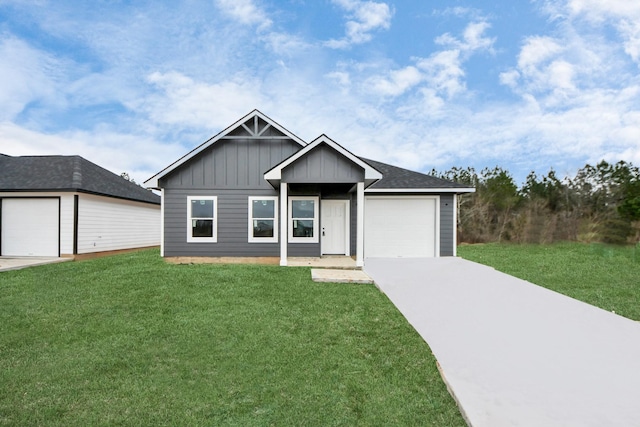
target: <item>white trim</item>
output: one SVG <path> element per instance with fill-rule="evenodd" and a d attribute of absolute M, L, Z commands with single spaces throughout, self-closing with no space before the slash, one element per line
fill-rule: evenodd
<path fill-rule="evenodd" d="M 282 170 L 319 145 L 325 143 L 352 162 L 363 168 L 365 172 L 365 181 L 376 181 L 382 179 L 382 174 L 370 165 L 359 158 L 323 134 L 319 137 L 297 152 L 264 174 L 264 180 L 280 180 L 282 175 Z"/>
<path fill-rule="evenodd" d="M 248 243 L 278 243 L 278 196 L 248 196 Z M 253 236 L 253 220 L 254 222 L 253 213 L 253 201 L 259 201 L 262 200 L 269 200 L 274 202 L 274 214 L 273 218 L 259 218 L 262 219 L 268 219 L 273 220 L 274 225 L 273 228 L 273 237 L 257 237 Z"/>
<path fill-rule="evenodd" d="M 161 191 L 161 207 L 160 228 L 161 226 L 160 233 L 160 253 L 161 257 L 164 257 L 165 245 L 165 234 L 164 230 L 165 222 L 165 215 L 164 217 L 165 209 L 165 192 L 164 187 Z"/>
<path fill-rule="evenodd" d="M 288 191 L 288 183 L 281 183 L 280 190 L 280 259 L 280 266 L 287 266 L 287 255 L 288 257 L 287 248 L 288 243 L 287 236 L 288 224 L 287 217 L 287 213 L 288 199 L 287 195 Z"/>
<path fill-rule="evenodd" d="M 173 163 L 144 182 L 147 188 L 159 188 L 159 180 L 180 166 L 196 156 L 227 135 L 237 128 L 241 126 L 252 117 L 256 118 L 260 118 L 298 144 L 302 147 L 306 147 L 307 143 L 256 109 L 241 118 L 185 155 Z M 259 136 L 259 138 L 270 139 L 269 137 L 265 137 Z"/>
<path fill-rule="evenodd" d="M 290 196 L 288 202 L 288 210 L 289 214 L 287 219 L 288 223 L 288 243 L 319 243 L 319 216 L 320 204 L 318 196 Z M 292 202 L 296 200 L 312 200 L 314 203 L 314 217 L 307 220 L 314 220 L 313 227 L 313 236 L 309 237 L 293 237 L 293 221 L 295 221 L 292 212 Z"/>
<path fill-rule="evenodd" d="M 217 232 L 218 210 L 218 203 L 217 196 L 187 196 L 187 243 L 217 243 Z M 193 218 L 191 216 L 191 204 L 193 200 L 213 200 L 213 212 L 212 237 L 192 237 L 192 222 Z"/>
<path fill-rule="evenodd" d="M 463 188 L 370 188 L 365 190 L 365 193 L 471 193 L 477 190 L 474 188 L 468 188 Z"/>
<path fill-rule="evenodd" d="M 345 224 L 344 247 L 345 249 L 342 255 L 349 256 L 350 254 L 350 201 L 347 199 L 324 199 L 320 201 L 321 205 L 321 213 L 320 217 L 322 223 L 322 210 L 323 206 L 322 205 L 326 202 L 332 203 L 333 202 L 340 202 L 344 207 L 344 216 Z M 325 255 L 324 244 L 324 239 L 320 235 L 321 251 L 321 255 Z M 341 254 L 325 253 L 328 255 L 339 255 Z M 324 229 L 324 225 L 322 225 L 323 231 Z"/>
<path fill-rule="evenodd" d="M 364 267 L 364 212 L 365 207 L 364 190 L 364 183 L 360 182 L 357 185 L 357 219 L 356 223 L 357 228 L 356 233 L 356 267 Z"/>
<path fill-rule="evenodd" d="M 457 204 L 457 196 L 455 193 L 453 196 L 453 252 L 453 257 L 457 256 L 457 229 L 458 221 L 457 217 L 458 213 Z"/>

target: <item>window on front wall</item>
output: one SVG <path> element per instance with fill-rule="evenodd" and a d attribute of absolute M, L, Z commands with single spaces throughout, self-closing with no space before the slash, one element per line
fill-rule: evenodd
<path fill-rule="evenodd" d="M 289 198 L 289 241 L 294 242 L 313 243 L 318 242 L 318 211 L 319 199 L 316 197 L 305 197 L 297 196 Z"/>
<path fill-rule="evenodd" d="M 189 196 L 187 199 L 188 223 L 187 228 L 187 242 L 217 242 L 217 197 L 213 196 Z"/>
<path fill-rule="evenodd" d="M 249 197 L 249 242 L 278 242 L 277 197 Z"/>

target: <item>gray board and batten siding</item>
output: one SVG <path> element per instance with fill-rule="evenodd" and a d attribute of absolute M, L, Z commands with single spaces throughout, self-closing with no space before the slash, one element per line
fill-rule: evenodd
<path fill-rule="evenodd" d="M 282 182 L 291 183 L 351 183 L 364 182 L 364 169 L 337 152 L 332 148 L 325 144 L 320 144 L 312 150 L 304 155 L 282 170 Z"/>
<path fill-rule="evenodd" d="M 454 240 L 456 223 L 454 215 L 455 207 L 454 195 L 450 193 L 444 193 L 439 195 L 440 199 L 440 256 L 454 256 L 456 243 Z"/>
<path fill-rule="evenodd" d="M 168 257 L 177 256 L 233 257 L 260 256 L 279 256 L 279 243 L 248 243 L 248 196 L 278 196 L 279 193 L 264 180 L 263 173 L 301 149 L 298 143 L 285 137 L 257 138 L 235 138 L 231 139 L 222 139 L 160 180 L 160 186 L 164 188 L 165 210 L 164 232 L 165 236 L 164 255 Z M 217 196 L 218 203 L 217 212 L 217 243 L 187 243 L 187 196 Z"/>

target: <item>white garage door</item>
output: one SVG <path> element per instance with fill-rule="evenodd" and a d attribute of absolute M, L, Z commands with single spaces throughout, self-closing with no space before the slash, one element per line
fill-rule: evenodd
<path fill-rule="evenodd" d="M 1 255 L 6 256 L 59 256 L 59 199 L 2 199 Z"/>
<path fill-rule="evenodd" d="M 392 258 L 405 257 L 433 257 L 439 255 L 439 233 L 438 196 L 422 197 L 399 196 L 395 197 L 370 196 L 365 198 L 365 205 L 364 256 L 369 258 L 386 257 Z"/>

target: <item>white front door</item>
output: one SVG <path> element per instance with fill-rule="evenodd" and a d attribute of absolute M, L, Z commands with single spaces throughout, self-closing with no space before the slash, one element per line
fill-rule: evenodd
<path fill-rule="evenodd" d="M 348 240 L 349 234 L 349 200 L 321 200 L 321 248 L 322 254 L 343 255 L 349 255 L 349 244 Z"/>

